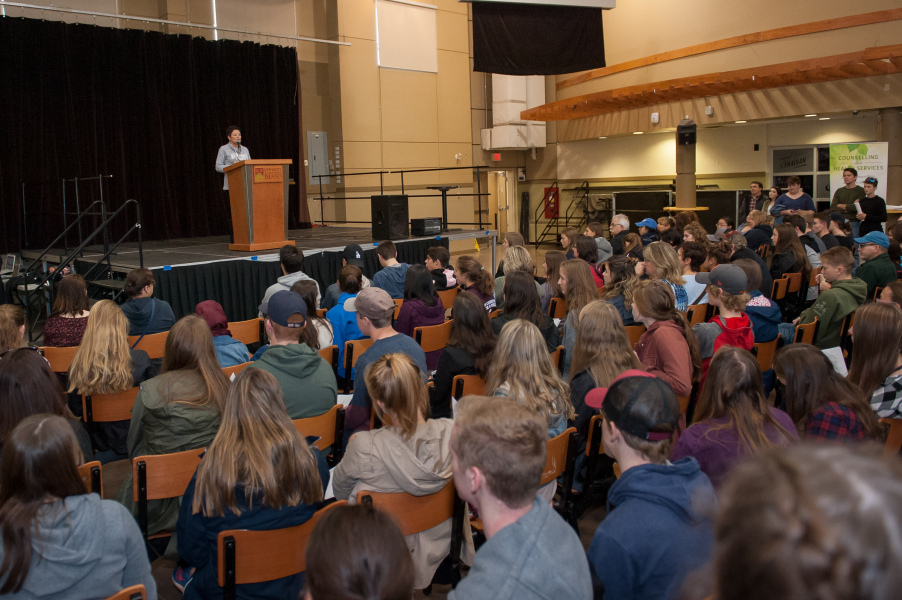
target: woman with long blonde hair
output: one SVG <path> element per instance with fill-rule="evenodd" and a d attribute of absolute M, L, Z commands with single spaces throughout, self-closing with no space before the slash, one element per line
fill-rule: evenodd
<path fill-rule="evenodd" d="M 128 455 L 130 459 L 143 455 L 167 454 L 205 447 L 212 441 L 219 427 L 223 403 L 229 390 L 229 383 L 217 361 L 210 329 L 204 320 L 196 315 L 189 315 L 177 321 L 168 334 L 164 350 L 162 373 L 141 385 L 133 409 L 127 440 Z M 148 508 L 148 534 L 174 529 L 178 515 L 179 498 L 151 501 Z M 133 501 L 132 478 L 127 477 L 120 489 L 116 499 L 136 511 Z"/>
<path fill-rule="evenodd" d="M 0 357 L 7 352 L 13 349 L 21 347 L 23 344 L 25 325 L 25 313 L 21 307 L 10 304 L 2 304 L 0 307 Z"/>
<path fill-rule="evenodd" d="M 367 369 L 365 381 L 376 414 L 387 425 L 375 430 L 358 432 L 350 439 L 344 456 L 333 472 L 333 490 L 337 499 L 347 499 L 354 503 L 360 491 L 403 492 L 417 496 L 431 495 L 440 491 L 452 480 L 450 445 L 452 419 L 427 419 L 429 402 L 427 389 L 417 366 L 409 356 L 399 353 L 383 355 Z M 414 559 L 416 590 L 429 586 L 439 565 L 448 554 L 453 518 L 434 527 L 405 537 Z M 464 548 L 468 556 L 472 549 L 472 540 Z"/>
<path fill-rule="evenodd" d="M 661 280 L 668 284 L 674 293 L 676 310 L 683 311 L 687 310 L 689 299 L 685 286 L 686 282 L 682 275 L 682 268 L 677 251 L 666 242 L 653 242 L 646 247 L 644 254 L 644 261 L 636 265 L 636 272 L 638 276 L 647 275 L 650 280 Z"/>
<path fill-rule="evenodd" d="M 569 375 L 570 364 L 581 312 L 583 308 L 591 302 L 598 299 L 598 291 L 591 273 L 591 268 L 585 261 L 578 259 L 570 259 L 561 264 L 559 284 L 567 304 L 567 317 L 563 324 L 562 340 L 565 352 L 563 374 L 565 380 Z"/>
<path fill-rule="evenodd" d="M 601 300 L 592 302 L 584 308 L 577 333 L 571 365 L 570 390 L 571 403 L 575 411 L 575 423 L 580 443 L 578 455 L 585 450 L 589 421 L 598 412 L 585 404 L 585 396 L 592 389 L 599 387 L 607 388 L 617 376 L 631 369 L 643 369 L 642 365 L 631 346 L 618 309 L 615 305 L 606 301 Z M 611 259 L 618 258 L 627 261 L 626 257 L 618 256 Z"/>
<path fill-rule="evenodd" d="M 679 438 L 674 448 L 671 460 L 675 461 L 688 456 L 694 456 L 716 489 L 726 477 L 733 466 L 745 457 L 755 455 L 770 448 L 787 446 L 799 440 L 793 420 L 784 412 L 769 405 L 763 389 L 759 366 L 754 356 L 744 349 L 728 346 L 718 351 L 713 358 L 705 385 L 702 390 L 693 424 Z"/>
<path fill-rule="evenodd" d="M 543 293 L 543 289 L 539 283 L 534 280 L 535 272 L 535 268 L 533 260 L 527 249 L 521 245 L 509 248 L 505 256 L 505 275 L 494 279 L 494 295 L 497 309 L 504 309 L 504 287 L 507 276 L 518 271 L 523 272 L 529 275 L 532 281 L 540 300 Z"/>
<path fill-rule="evenodd" d="M 512 231 L 504 235 L 502 244 L 503 248 L 502 256 L 497 268 L 495 275 L 495 278 L 503 277 L 505 274 L 505 260 L 507 252 L 510 248 L 518 246 L 525 247 L 526 243 L 523 235 L 518 232 Z"/>
<path fill-rule="evenodd" d="M 126 391 L 155 376 L 157 371 L 145 351 L 130 348 L 127 335 L 129 323 L 121 309 L 112 300 L 101 300 L 95 304 L 88 318 L 84 336 L 69 369 L 69 393 L 77 393 L 81 395 L 112 394 Z M 94 426 L 94 440 L 98 453 L 113 451 L 114 456 L 103 455 L 98 457 L 103 462 L 127 457 L 126 437 L 128 433 L 129 420 L 111 423 L 99 423 Z"/>
<path fill-rule="evenodd" d="M 542 284 L 541 305 L 543 313 L 548 313 L 551 298 L 562 298 L 563 296 L 559 283 L 560 275 L 560 268 L 565 259 L 564 253 L 553 250 L 546 252 L 543 263 L 543 271 L 546 281 Z"/>
<path fill-rule="evenodd" d="M 329 476 L 327 465 L 317 450 L 311 448 L 294 426 L 287 413 L 281 389 L 275 377 L 262 369 L 245 369 L 236 378 L 225 399 L 220 428 L 207 450 L 183 498 L 177 524 L 179 556 L 190 568 L 177 568 L 172 578 L 184 593 L 183 598 L 217 597 L 222 593 L 217 581 L 216 539 L 220 531 L 231 529 L 272 530 L 300 525 L 311 518 L 322 499 Z M 241 586 L 241 597 L 268 598 L 297 598 L 302 586 L 300 574 L 283 579 Z"/>

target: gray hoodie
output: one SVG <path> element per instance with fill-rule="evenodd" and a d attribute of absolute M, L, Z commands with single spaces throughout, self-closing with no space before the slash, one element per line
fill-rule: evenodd
<path fill-rule="evenodd" d="M 278 278 L 276 283 L 271 286 L 266 290 L 262 303 L 267 302 L 272 295 L 279 291 L 290 291 L 293 284 L 299 281 L 306 280 L 315 281 L 301 270 L 297 272 L 283 275 Z M 318 282 L 317 284 L 316 306 L 320 306 L 321 300 L 320 288 Z"/>
<path fill-rule="evenodd" d="M 73 496 L 48 504 L 38 512 L 37 535 L 32 538 L 33 551 L 30 571 L 20 592 L 3 597 L 18 599 L 61 598 L 72 600 L 106 598 L 128 586 L 144 584 L 148 598 L 156 598 L 156 588 L 142 537 L 134 519 L 122 505 L 110 500 L 102 500 L 95 494 Z M 4 555 L 0 547 L 0 561 Z"/>

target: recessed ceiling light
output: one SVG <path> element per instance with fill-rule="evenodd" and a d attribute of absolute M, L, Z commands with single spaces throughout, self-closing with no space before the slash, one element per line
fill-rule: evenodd
<path fill-rule="evenodd" d="M 738 120 L 733 123 L 740 124 L 742 124 L 748 122 L 744 120 Z"/>
<path fill-rule="evenodd" d="M 597 139 L 606 139 L 607 136 L 601 136 Z"/>
<path fill-rule="evenodd" d="M 807 115 L 803 115 L 807 118 L 811 117 L 815 117 L 818 115 L 814 114 L 805 114 Z"/>
<path fill-rule="evenodd" d="M 636 131 L 632 133 L 635 135 L 640 135 L 644 133 L 643 131 Z"/>
<path fill-rule="evenodd" d="M 830 120 L 830 118 L 828 117 L 822 117 L 818 119 L 821 121 Z"/>

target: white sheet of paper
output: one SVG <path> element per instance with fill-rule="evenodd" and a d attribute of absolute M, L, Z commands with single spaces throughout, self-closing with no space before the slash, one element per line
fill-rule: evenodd
<path fill-rule="evenodd" d="M 352 394 L 338 394 L 337 399 L 337 403 L 340 404 L 346 408 L 350 403 L 353 396 Z"/>

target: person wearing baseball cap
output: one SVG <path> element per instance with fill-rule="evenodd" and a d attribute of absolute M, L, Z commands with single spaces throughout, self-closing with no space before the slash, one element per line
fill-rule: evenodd
<path fill-rule="evenodd" d="M 279 254 L 282 275 L 278 278 L 276 283 L 268 287 L 261 303 L 265 303 L 270 299 L 272 295 L 279 291 L 289 291 L 294 283 L 303 280 L 316 281 L 303 272 L 304 255 L 302 251 L 293 244 L 286 244 L 280 249 Z M 321 302 L 320 286 L 317 282 L 317 303 Z"/>
<path fill-rule="evenodd" d="M 881 197 L 876 195 L 878 180 L 873 177 L 866 177 L 863 182 L 863 186 L 866 196 L 856 203 L 860 210 L 856 213 L 856 218 L 860 223 L 858 235 L 863 236 L 871 232 L 883 232 L 883 224 L 887 219 L 886 201 Z"/>
<path fill-rule="evenodd" d="M 859 255 L 863 263 L 855 270 L 854 275 L 867 283 L 867 298 L 872 300 L 877 287 L 884 287 L 897 279 L 896 267 L 888 255 L 889 239 L 887 235 L 879 231 L 872 231 L 863 236 L 854 238 L 858 246 Z"/>
<path fill-rule="evenodd" d="M 618 462 L 622 475 L 612 485 L 607 496 L 607 515 L 596 531 L 587 556 L 594 574 L 604 585 L 605 597 L 620 598 L 656 597 L 669 598 L 677 596 L 686 574 L 706 564 L 713 546 L 712 522 L 707 509 L 715 507 L 714 487 L 692 456 L 670 464 L 669 459 L 680 414 L 680 405 L 672 389 L 662 380 L 644 371 L 628 370 L 615 379 L 609 388 L 597 388 L 587 393 L 586 405 L 601 411 L 604 452 Z"/>
<path fill-rule="evenodd" d="M 657 233 L 657 223 L 654 219 L 646 218 L 636 224 L 644 247 L 655 241 L 659 241 L 660 239 Z"/>
<path fill-rule="evenodd" d="M 709 272 L 701 272 L 696 275 L 696 281 L 707 286 L 709 304 L 719 308 L 719 313 L 707 323 L 697 324 L 692 328 L 698 339 L 702 365 L 701 386 L 704 383 L 712 357 L 722 346 L 734 346 L 750 351 L 754 345 L 754 336 L 751 320 L 745 312 L 746 306 L 750 299 L 748 291 L 748 279 L 742 267 L 731 264 L 721 264 Z"/>
<path fill-rule="evenodd" d="M 322 359 L 317 350 L 299 341 L 307 320 L 307 304 L 299 294 L 289 291 L 277 291 L 270 299 L 259 306 L 259 311 L 265 315 L 264 326 L 271 345 L 249 368 L 259 368 L 272 374 L 280 384 L 288 414 L 293 419 L 307 418 L 324 414 L 337 402 L 337 383 L 330 365 Z"/>
<path fill-rule="evenodd" d="M 372 404 L 365 382 L 365 374 L 368 366 L 387 354 L 400 353 L 408 355 L 418 367 L 425 384 L 428 374 L 425 354 L 422 348 L 410 337 L 399 333 L 393 327 L 393 320 L 395 305 L 392 299 L 384 289 L 373 286 L 360 291 L 355 297 L 344 302 L 345 310 L 356 314 L 356 322 L 362 334 L 373 340 L 373 344 L 360 356 L 355 365 L 353 397 L 345 412 L 345 441 L 355 432 L 369 430 Z"/>
<path fill-rule="evenodd" d="M 348 265 L 352 265 L 364 270 L 363 249 L 357 244 L 350 244 L 345 247 L 341 253 L 342 268 Z M 337 304 L 342 292 L 337 281 L 328 287 L 319 304 L 320 308 L 328 310 L 332 308 Z M 371 286 L 373 282 L 364 275 L 362 275 L 362 288 L 367 288 Z"/>

